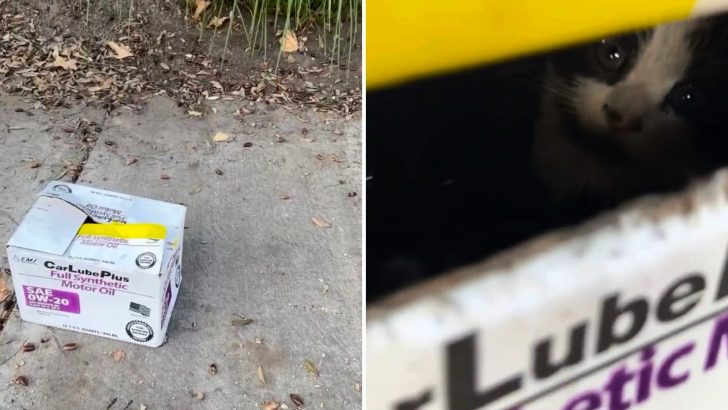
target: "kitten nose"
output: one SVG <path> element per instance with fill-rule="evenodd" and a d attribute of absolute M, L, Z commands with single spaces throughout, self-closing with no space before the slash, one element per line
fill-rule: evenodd
<path fill-rule="evenodd" d="M 602 108 L 609 124 L 613 129 L 635 132 L 641 131 L 642 127 L 642 120 L 641 115 L 638 116 L 630 115 L 613 107 L 608 104 L 604 104 Z"/>
<path fill-rule="evenodd" d="M 642 129 L 642 120 L 647 108 L 647 103 L 646 94 L 642 87 L 634 86 L 619 86 L 614 88 L 608 96 L 602 109 L 609 125 L 616 130 L 637 132 Z"/>

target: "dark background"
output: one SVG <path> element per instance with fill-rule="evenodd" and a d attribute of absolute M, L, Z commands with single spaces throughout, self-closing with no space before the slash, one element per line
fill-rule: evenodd
<path fill-rule="evenodd" d="M 544 57 L 536 56 L 507 63 L 484 67 L 380 90 L 367 90 L 367 301 L 373 301 L 394 291 L 455 267 L 482 259 L 491 254 L 556 226 L 572 223 L 583 218 L 589 211 L 583 207 L 552 210 L 544 193 L 532 174 L 530 164 L 531 136 L 539 105 L 539 82 L 544 69 Z"/>

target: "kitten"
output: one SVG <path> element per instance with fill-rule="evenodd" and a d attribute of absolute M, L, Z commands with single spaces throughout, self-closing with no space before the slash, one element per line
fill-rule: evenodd
<path fill-rule="evenodd" d="M 690 179 L 728 162 L 728 21 L 727 16 L 715 16 L 661 25 L 649 30 L 602 40 L 555 53 L 549 58 L 541 98 L 541 114 L 535 126 L 532 162 L 536 173 L 557 203 L 589 196 L 613 203 L 645 192 L 678 188 Z"/>

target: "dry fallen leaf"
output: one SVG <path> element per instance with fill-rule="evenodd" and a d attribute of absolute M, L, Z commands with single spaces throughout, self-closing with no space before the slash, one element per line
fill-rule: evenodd
<path fill-rule="evenodd" d="M 4 301 L 7 298 L 10 293 L 10 291 L 7 285 L 7 281 L 4 278 L 0 277 L 0 302 Z M 1 273 L 3 271 L 1 270 L 0 270 Z"/>
<path fill-rule="evenodd" d="M 113 361 L 118 362 L 122 361 L 125 357 L 125 351 L 123 350 L 116 350 L 112 352 Z"/>
<path fill-rule="evenodd" d="M 231 321 L 231 325 L 234 326 L 245 326 L 250 324 L 254 322 L 255 321 L 253 319 L 245 318 L 242 319 L 235 319 Z"/>
<path fill-rule="evenodd" d="M 290 30 L 286 30 L 281 38 L 281 42 L 282 48 L 284 52 L 296 52 L 299 48 L 298 41 L 296 36 L 294 32 Z"/>
<path fill-rule="evenodd" d="M 319 374 L 319 373 L 317 369 L 312 362 L 308 360 L 304 360 L 304 367 L 308 373 L 318 378 Z"/>
<path fill-rule="evenodd" d="M 42 162 L 38 160 L 34 160 L 29 164 L 30 168 L 37 168 L 41 166 Z"/>
<path fill-rule="evenodd" d="M 165 71 L 169 71 L 170 69 L 169 65 L 165 63 L 161 62 L 163 63 L 160 63 L 161 68 Z"/>
<path fill-rule="evenodd" d="M 298 407 L 302 407 L 304 404 L 304 402 L 300 396 L 296 394 L 292 393 L 289 396 L 294 405 Z"/>
<path fill-rule="evenodd" d="M 269 401 L 261 404 L 261 408 L 264 410 L 278 410 L 280 407 L 280 403 L 276 401 Z"/>
<path fill-rule="evenodd" d="M 322 228 L 330 228 L 331 226 L 332 225 L 328 222 L 322 219 L 317 219 L 319 218 L 311 217 L 312 221 L 317 227 Z"/>
<path fill-rule="evenodd" d="M 264 385 L 266 384 L 266 380 L 263 368 L 260 364 L 257 369 L 257 373 L 259 381 Z"/>
<path fill-rule="evenodd" d="M 113 79 L 111 78 L 106 79 L 108 80 L 102 81 L 104 82 L 100 85 L 92 87 L 89 88 L 89 91 L 94 92 L 109 89 L 113 83 Z"/>
<path fill-rule="evenodd" d="M 214 364 L 210 364 L 210 365 L 208 368 L 208 372 L 210 375 L 214 375 L 217 374 L 217 368 L 216 364 L 212 363 Z"/>
<path fill-rule="evenodd" d="M 74 59 L 68 58 L 68 59 L 61 56 L 56 56 L 54 63 L 53 61 L 53 66 L 55 67 L 59 67 L 63 68 L 67 70 L 75 70 L 78 68 L 76 63 L 78 62 Z"/>
<path fill-rule="evenodd" d="M 227 17 L 213 17 L 210 21 L 208 25 L 208 27 L 214 28 L 218 28 L 222 26 L 229 18 L 229 17 L 225 16 Z"/>
<path fill-rule="evenodd" d="M 228 141 L 230 137 L 229 136 L 228 134 L 222 132 L 218 132 L 212 137 L 213 141 L 218 142 L 224 142 Z"/>
<path fill-rule="evenodd" d="M 196 117 L 201 117 L 203 115 L 202 112 L 191 110 L 189 110 L 188 113 L 188 115 Z"/>
<path fill-rule="evenodd" d="M 195 3 L 196 9 L 193 15 L 193 19 L 198 19 L 199 17 L 210 4 L 208 1 L 204 0 L 195 0 Z"/>
<path fill-rule="evenodd" d="M 193 393 L 193 397 L 197 399 L 198 400 L 203 400 L 204 398 L 204 393 L 200 392 L 196 392 L 198 393 Z"/>
<path fill-rule="evenodd" d="M 28 379 L 26 376 L 22 376 L 22 375 L 14 378 L 11 382 L 12 384 L 16 384 L 24 386 L 27 386 L 28 384 Z"/>
<path fill-rule="evenodd" d="M 112 41 L 106 43 L 108 47 L 110 47 L 115 53 L 114 57 L 120 60 L 133 55 L 128 47 L 122 44 L 118 44 Z"/>
<path fill-rule="evenodd" d="M 63 350 L 66 351 L 72 351 L 77 349 L 78 348 L 78 344 L 74 342 L 70 342 L 72 343 L 67 343 L 63 345 Z"/>

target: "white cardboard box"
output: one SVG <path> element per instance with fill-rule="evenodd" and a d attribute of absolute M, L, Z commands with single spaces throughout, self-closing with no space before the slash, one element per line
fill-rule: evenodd
<path fill-rule="evenodd" d="M 720 410 L 728 408 L 728 251 L 728 171 L 722 171 L 707 184 L 700 184 L 679 195 L 641 200 L 579 228 L 557 232 L 480 263 L 411 288 L 368 309 L 366 341 L 366 408 L 372 410 L 615 410 Z"/>
<path fill-rule="evenodd" d="M 180 205 L 127 195 L 69 183 L 51 182 L 39 195 L 8 243 L 8 256 L 20 315 L 23 320 L 155 347 L 163 343 L 181 281 L 181 261 L 186 207 Z"/>

